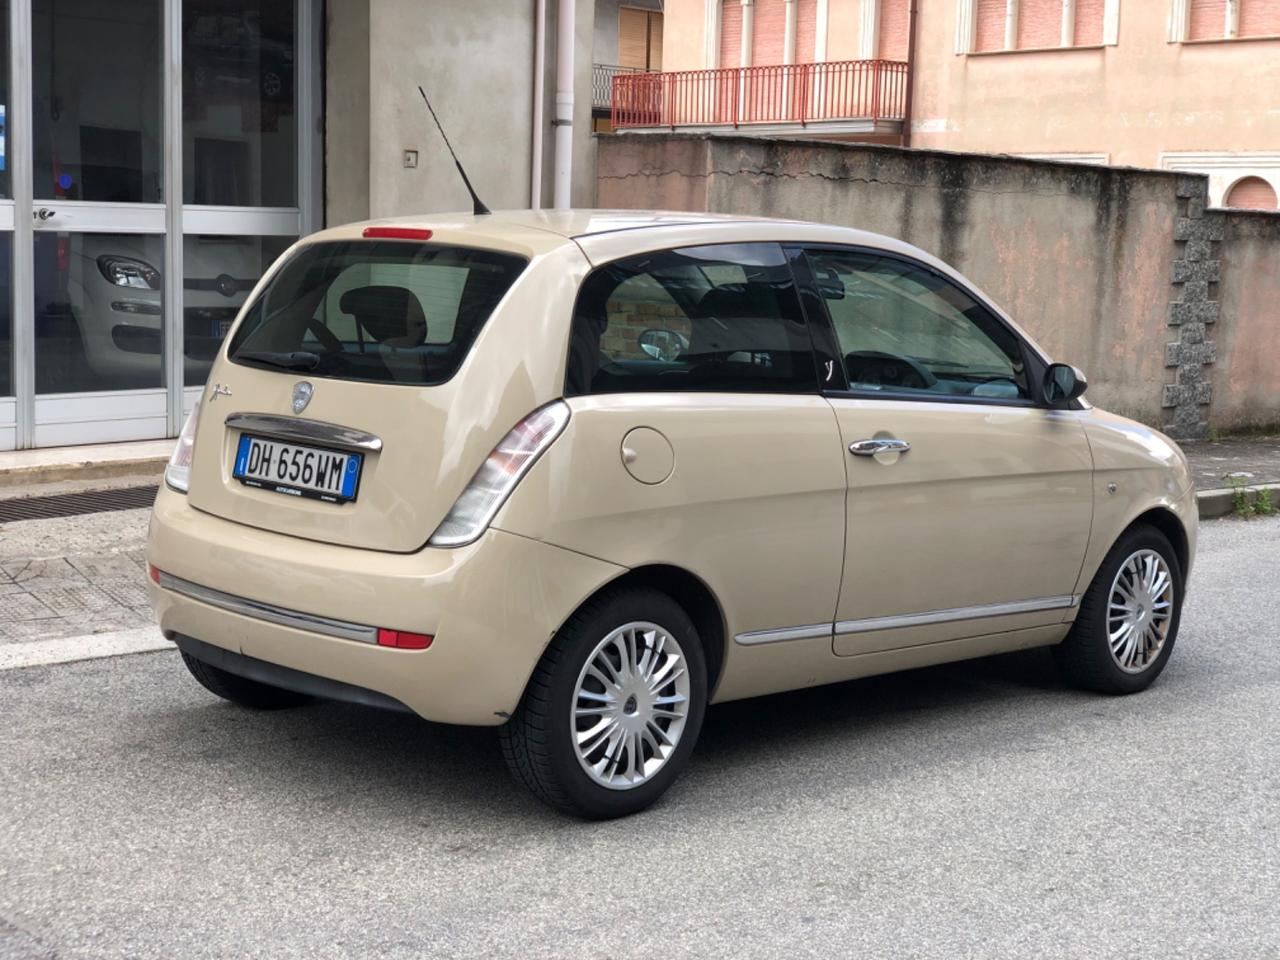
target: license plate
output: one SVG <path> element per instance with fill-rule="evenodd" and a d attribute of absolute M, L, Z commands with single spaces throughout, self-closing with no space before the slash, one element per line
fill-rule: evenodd
<path fill-rule="evenodd" d="M 232 475 L 243 484 L 283 494 L 338 503 L 353 501 L 357 493 L 363 458 L 361 454 L 340 452 L 242 434 L 239 442 Z"/>

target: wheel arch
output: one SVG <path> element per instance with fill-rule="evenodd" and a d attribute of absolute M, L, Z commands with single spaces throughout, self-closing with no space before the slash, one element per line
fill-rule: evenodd
<path fill-rule="evenodd" d="M 1188 573 L 1190 557 L 1189 537 L 1183 523 L 1176 513 L 1165 507 L 1157 506 L 1149 509 L 1135 517 L 1116 538 L 1115 543 L 1128 532 L 1138 526 L 1153 526 L 1168 539 L 1175 552 L 1184 580 Z"/>
<path fill-rule="evenodd" d="M 653 563 L 631 569 L 599 587 L 583 600 L 579 607 L 603 593 L 629 586 L 646 586 L 667 594 L 682 607 L 694 623 L 706 658 L 708 697 L 712 697 L 722 674 L 725 660 L 727 632 L 722 608 L 716 596 L 701 578 L 681 567 L 669 564 Z"/>

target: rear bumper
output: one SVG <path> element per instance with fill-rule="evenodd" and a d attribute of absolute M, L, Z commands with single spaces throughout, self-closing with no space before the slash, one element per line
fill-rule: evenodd
<path fill-rule="evenodd" d="M 151 583 L 150 590 L 157 619 L 166 636 L 191 638 L 249 659 L 377 693 L 432 721 L 477 725 L 499 725 L 514 710 L 537 661 L 556 630 L 585 597 L 623 571 L 622 567 L 516 535 L 492 529 L 469 547 L 390 554 L 309 541 L 244 526 L 191 509 L 186 497 L 161 487 L 151 521 L 148 561 L 166 575 L 210 590 L 206 599 Z M 328 622 L 428 633 L 436 638 L 427 650 L 401 650 L 334 635 Z M 303 612 L 325 623 L 315 629 L 264 615 L 263 610 Z M 230 596 L 247 601 L 240 610 L 209 601 Z"/>

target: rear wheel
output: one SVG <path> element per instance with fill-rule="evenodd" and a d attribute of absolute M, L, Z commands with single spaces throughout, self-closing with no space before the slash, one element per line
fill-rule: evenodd
<path fill-rule="evenodd" d="M 558 632 L 538 665 L 517 711 L 499 733 L 505 758 L 514 775 L 544 801 L 565 812 L 592 819 L 612 818 L 638 812 L 657 800 L 685 767 L 700 730 L 706 703 L 706 662 L 696 629 L 683 609 L 670 597 L 652 588 L 624 588 L 588 602 Z"/>
<path fill-rule="evenodd" d="M 1126 532 L 1107 555 L 1081 601 L 1079 613 L 1065 641 L 1055 649 L 1056 658 L 1066 678 L 1075 685 L 1105 693 L 1120 694 L 1139 692 L 1151 684 L 1162 672 L 1173 650 L 1179 624 L 1183 590 L 1183 574 L 1176 554 L 1166 537 L 1154 527 L 1138 526 Z"/>
<path fill-rule="evenodd" d="M 183 652 L 182 658 L 193 677 L 207 690 L 223 699 L 244 707 L 257 710 L 274 710 L 294 707 L 309 703 L 311 698 L 306 695 L 275 687 L 242 677 L 206 663 Z"/>

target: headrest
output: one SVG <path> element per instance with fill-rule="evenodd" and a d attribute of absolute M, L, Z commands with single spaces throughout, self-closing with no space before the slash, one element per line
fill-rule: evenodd
<path fill-rule="evenodd" d="M 427 322 L 418 297 L 405 287 L 386 285 L 369 285 L 348 290 L 339 298 L 340 309 L 355 318 L 357 323 L 376 341 L 397 347 L 415 347 L 426 341 Z"/>

